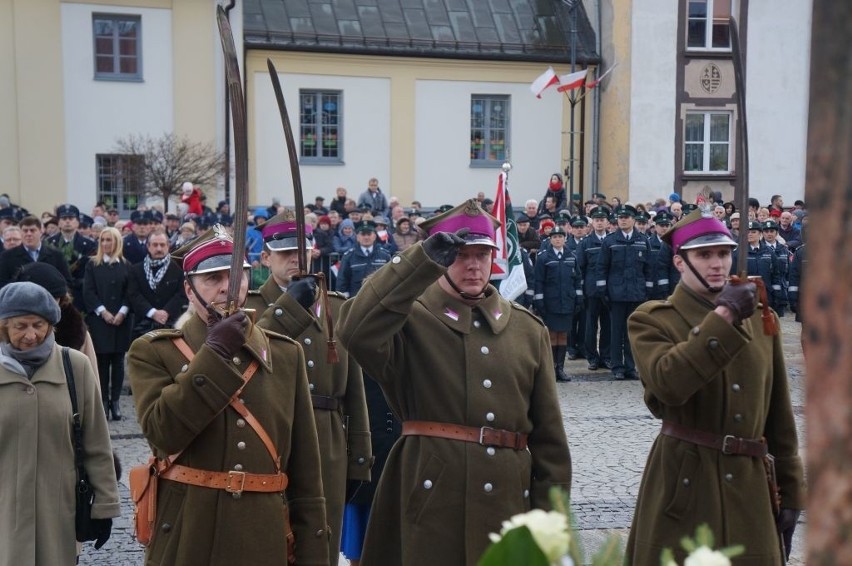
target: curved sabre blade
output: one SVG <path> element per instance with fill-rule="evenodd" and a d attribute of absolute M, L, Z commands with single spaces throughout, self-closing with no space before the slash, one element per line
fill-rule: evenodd
<path fill-rule="evenodd" d="M 248 200 L 248 146 L 246 123 L 246 112 L 241 78 L 232 30 L 225 11 L 220 4 L 217 8 L 217 20 L 224 57 L 227 86 L 229 94 L 232 120 L 235 158 L 235 202 L 233 226 L 234 255 L 232 259 L 227 298 L 226 314 L 231 314 L 239 308 L 239 295 L 243 273 L 243 265 L 245 253 L 246 228 Z"/>
<path fill-rule="evenodd" d="M 290 165 L 295 201 L 295 210 L 298 250 L 299 271 L 301 276 L 308 273 L 306 262 L 306 243 L 304 209 L 304 205 L 298 156 L 288 112 L 286 106 L 277 71 L 271 59 L 267 59 L 267 64 L 280 114 L 285 137 Z"/>
<path fill-rule="evenodd" d="M 741 179 L 739 196 L 737 203 L 740 215 L 740 224 L 738 240 L 737 272 L 743 280 L 747 277 L 748 243 L 748 212 L 749 178 L 748 130 L 747 131 L 745 80 L 743 65 L 743 56 L 740 46 L 738 27 L 735 18 L 730 18 L 730 26 L 732 53 L 737 101 L 739 138 L 739 148 L 741 156 L 742 170 L 738 172 Z"/>

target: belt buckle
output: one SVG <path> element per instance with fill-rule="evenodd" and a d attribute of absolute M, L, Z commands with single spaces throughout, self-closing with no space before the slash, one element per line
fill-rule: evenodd
<path fill-rule="evenodd" d="M 485 442 L 485 435 L 486 431 L 495 431 L 495 429 L 491 427 L 484 426 L 480 428 L 479 440 L 478 443 L 483 446 L 488 446 Z"/>
<path fill-rule="evenodd" d="M 228 471 L 228 480 L 225 489 L 226 492 L 231 493 L 241 494 L 244 489 L 246 477 L 246 472 L 240 471 Z M 235 477 L 238 478 L 239 487 L 233 488 L 232 481 Z"/>
<path fill-rule="evenodd" d="M 728 455 L 735 454 L 733 444 L 738 440 L 735 436 L 731 435 L 724 435 L 723 440 L 721 451 L 724 454 Z"/>

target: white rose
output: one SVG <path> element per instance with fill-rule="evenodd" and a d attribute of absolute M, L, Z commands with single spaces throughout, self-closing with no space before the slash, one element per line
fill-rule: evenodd
<path fill-rule="evenodd" d="M 550 563 L 558 562 L 567 552 L 570 538 L 568 527 L 567 518 L 561 513 L 553 511 L 546 512 L 537 508 L 526 513 L 513 516 L 510 520 L 503 522 L 501 532 L 503 534 L 512 529 L 525 526 L 529 529 L 536 543 L 543 552 Z M 496 535 L 491 536 L 493 542 Z"/>
<path fill-rule="evenodd" d="M 705 546 L 701 546 L 694 551 L 685 559 L 684 566 L 731 566 L 730 559 L 718 551 L 714 551 Z"/>

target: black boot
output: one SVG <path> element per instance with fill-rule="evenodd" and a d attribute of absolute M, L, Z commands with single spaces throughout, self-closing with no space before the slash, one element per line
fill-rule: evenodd
<path fill-rule="evenodd" d="M 112 420 L 117 421 L 121 421 L 122 417 L 120 410 L 119 402 L 117 399 L 110 402 L 110 411 L 112 416 Z"/>
<path fill-rule="evenodd" d="M 110 420 L 110 406 L 108 398 L 104 396 L 103 395 L 102 400 L 103 407 L 107 420 Z"/>
<path fill-rule="evenodd" d="M 567 350 L 567 346 L 558 346 L 553 348 L 554 350 L 554 367 L 556 375 L 556 380 L 559 382 L 567 382 L 571 379 L 564 373 L 564 360 Z"/>

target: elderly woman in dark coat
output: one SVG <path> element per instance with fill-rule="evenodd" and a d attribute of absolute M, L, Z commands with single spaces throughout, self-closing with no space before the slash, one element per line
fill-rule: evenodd
<path fill-rule="evenodd" d="M 92 335 L 97 358 L 102 397 L 105 412 L 110 413 L 113 420 L 121 420 L 119 400 L 124 379 L 124 357 L 130 345 L 132 322 L 128 316 L 130 307 L 126 292 L 128 284 L 130 264 L 123 258 L 121 234 L 114 228 L 107 227 L 100 233 L 97 253 L 87 265 L 83 286 L 88 325 Z"/>
<path fill-rule="evenodd" d="M 60 318 L 60 306 L 43 287 L 31 282 L 13 282 L 0 290 L 0 473 L 8 482 L 0 499 L 0 564 L 22 564 L 45 566 L 74 564 L 77 553 L 74 516 L 76 472 L 75 468 L 70 395 L 63 366 L 61 347 L 55 342 L 54 329 Z M 83 433 L 84 465 L 95 493 L 92 515 L 99 529 L 98 549 L 109 538 L 112 518 L 119 515 L 119 500 L 108 429 L 101 407 L 95 374 L 86 356 L 69 348 Z"/>

